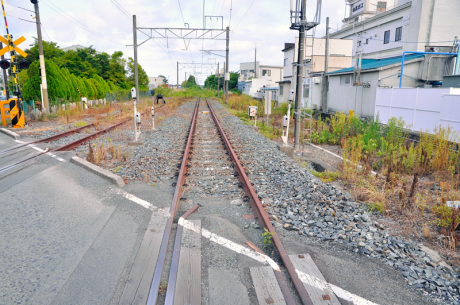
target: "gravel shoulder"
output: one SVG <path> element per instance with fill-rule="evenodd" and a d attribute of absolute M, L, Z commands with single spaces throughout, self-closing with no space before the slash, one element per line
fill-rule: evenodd
<path fill-rule="evenodd" d="M 459 278 L 458 269 L 443 265 L 423 249 L 421 244 L 392 235 L 382 222 L 374 215 L 368 214 L 365 207 L 352 200 L 349 194 L 338 189 L 333 184 L 325 184 L 316 178 L 306 169 L 279 151 L 277 145 L 261 135 L 232 115 L 219 103 L 213 102 L 213 106 L 217 111 L 227 133 L 250 178 L 263 201 L 269 204 L 268 211 L 278 232 L 283 238 L 285 245 L 290 245 L 288 252 L 298 253 L 302 250 L 314 252 L 313 258 L 327 279 L 339 286 L 378 304 L 428 304 L 432 303 L 447 304 L 458 304 Z"/>

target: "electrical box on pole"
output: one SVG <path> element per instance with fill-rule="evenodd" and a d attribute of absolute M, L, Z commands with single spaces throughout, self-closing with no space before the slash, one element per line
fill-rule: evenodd
<path fill-rule="evenodd" d="M 133 99 L 136 100 L 137 99 L 136 90 L 134 87 L 131 89 L 131 94 Z"/>

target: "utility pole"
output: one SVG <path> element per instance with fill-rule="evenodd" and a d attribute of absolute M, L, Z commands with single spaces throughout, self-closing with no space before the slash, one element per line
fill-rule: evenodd
<path fill-rule="evenodd" d="M 328 76 L 326 75 L 328 71 L 329 53 L 329 17 L 327 17 L 326 20 L 326 36 L 325 57 L 325 65 L 323 77 L 322 92 L 322 111 L 325 113 L 329 112 L 328 111 L 327 97 L 328 87 Z"/>
<path fill-rule="evenodd" d="M 185 74 L 185 89 L 187 85 L 187 75 L 186 77 L 187 73 L 186 71 Z"/>
<path fill-rule="evenodd" d="M 217 97 L 219 97 L 220 80 L 220 75 L 219 62 L 218 64 L 217 79 Z"/>
<path fill-rule="evenodd" d="M 177 60 L 177 90 L 179 87 L 179 63 Z"/>
<path fill-rule="evenodd" d="M 257 71 L 256 73 L 257 69 L 257 48 L 255 43 L 255 55 L 254 70 L 254 78 L 257 78 Z"/>
<path fill-rule="evenodd" d="M 305 69 L 302 67 L 304 59 L 304 51 L 305 29 L 305 24 L 306 0 L 302 0 L 301 15 L 301 25 L 299 31 L 298 61 L 297 64 L 297 74 L 296 93 L 294 117 L 295 117 L 295 125 L 294 134 L 295 142 L 294 149 L 298 150 L 300 146 L 299 139 L 300 141 L 300 110 L 302 94 L 303 79 L 302 78 L 303 74 L 301 69 Z"/>
<path fill-rule="evenodd" d="M 4 87 L 7 100 L 11 99 L 10 98 L 8 85 L 8 81 L 7 76 L 6 69 L 2 69 L 3 71 L 3 75 Z M 3 49 L 3 43 L 0 42 L 0 49 Z M 1 55 L 1 59 L 3 60 L 4 59 L 4 55 Z"/>
<path fill-rule="evenodd" d="M 49 103 L 48 96 L 47 83 L 44 57 L 43 46 L 41 31 L 41 27 L 39 11 L 38 2 L 37 0 L 31 0 L 31 1 L 34 5 L 36 17 L 37 33 L 38 38 L 39 54 L 39 58 L 41 74 L 42 84 L 42 96 L 45 109 L 48 114 L 50 113 Z"/>
<path fill-rule="evenodd" d="M 228 94 L 230 77 L 229 72 L 229 27 L 226 27 L 226 67 L 225 65 L 226 71 L 225 78 L 226 80 L 225 85 L 226 89 L 225 98 L 225 102 L 227 105 L 228 101 Z"/>
<path fill-rule="evenodd" d="M 137 143 L 137 132 L 136 111 L 136 100 L 140 100 L 140 95 L 138 83 L 138 69 L 137 42 L 136 15 L 133 15 L 133 27 L 134 47 L 134 65 L 135 81 L 136 99 L 134 99 L 134 127 L 135 127 L 134 131 L 135 135 L 135 140 Z"/>

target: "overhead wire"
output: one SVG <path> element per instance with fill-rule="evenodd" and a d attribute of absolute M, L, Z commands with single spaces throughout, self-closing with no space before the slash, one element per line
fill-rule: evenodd
<path fill-rule="evenodd" d="M 20 20 L 32 23 L 36 23 L 36 22 L 28 20 L 18 17 L 8 14 L 6 14 L 6 15 Z"/>
<path fill-rule="evenodd" d="M 16 7 L 27 11 L 35 13 L 35 11 L 34 11 L 20 7 L 16 5 L 9 3 L 5 1 L 3 2 L 7 4 L 8 4 L 8 5 Z"/>
<path fill-rule="evenodd" d="M 232 31 L 235 31 L 236 29 L 239 25 L 246 15 L 247 13 L 250 9 L 256 0 L 253 0 L 251 4 L 246 11 L 235 27 Z"/>
<path fill-rule="evenodd" d="M 92 34 L 98 37 L 109 41 L 118 44 L 123 45 L 123 44 L 116 41 L 114 41 L 91 29 L 87 27 L 66 13 L 49 0 L 46 1 L 48 1 L 62 12 L 62 13 L 57 10 L 49 4 L 43 1 L 41 2 L 43 3 L 56 12 L 73 23 L 79 27 Z"/>

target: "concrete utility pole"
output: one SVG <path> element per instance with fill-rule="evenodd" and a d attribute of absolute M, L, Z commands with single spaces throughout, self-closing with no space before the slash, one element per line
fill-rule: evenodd
<path fill-rule="evenodd" d="M 8 85 L 8 81 L 7 76 L 6 69 L 2 69 L 3 71 L 3 75 L 4 87 L 7 100 L 11 99 L 10 98 Z M 3 49 L 3 43 L 0 42 L 0 49 Z M 1 55 L 1 59 L 3 60 L 4 59 L 4 55 Z"/>
<path fill-rule="evenodd" d="M 42 37 L 41 32 L 41 28 L 40 17 L 39 12 L 38 1 L 30 1 L 35 4 L 34 5 L 36 17 L 37 33 L 38 38 L 39 54 L 39 58 L 41 74 L 42 84 L 42 95 L 44 106 L 46 113 L 50 113 L 48 94 L 47 85 L 45 65 Z"/>
<path fill-rule="evenodd" d="M 135 140 L 137 143 L 137 132 L 136 111 L 136 100 L 140 100 L 140 95 L 138 83 L 138 69 L 137 42 L 136 15 L 133 15 L 133 28 L 134 48 L 134 65 L 135 81 L 136 99 L 135 99 L 134 100 L 134 124 L 135 130 L 134 128 L 135 136 Z"/>
<path fill-rule="evenodd" d="M 219 97 L 219 93 L 220 81 L 220 77 L 219 62 L 218 64 L 217 79 L 217 97 Z"/>
<path fill-rule="evenodd" d="M 177 60 L 177 90 L 179 87 L 179 63 Z"/>
<path fill-rule="evenodd" d="M 254 70 L 254 78 L 257 78 L 257 48 L 255 43 L 255 55 Z"/>
<path fill-rule="evenodd" d="M 325 65 L 323 77 L 322 92 L 322 111 L 325 113 L 329 112 L 328 111 L 327 97 L 328 87 L 328 76 L 325 74 L 328 72 L 329 52 L 329 17 L 327 17 L 326 20 L 326 36 L 325 57 Z"/>
<path fill-rule="evenodd" d="M 304 57 L 304 51 L 305 29 L 305 23 L 306 15 L 305 17 L 306 7 L 306 0 L 302 0 L 301 15 L 301 25 L 299 31 L 298 61 L 297 64 L 297 74 L 296 93 L 294 117 L 295 117 L 295 125 L 294 134 L 295 142 L 294 149 L 298 150 L 300 146 L 299 139 L 300 141 L 300 108 L 301 104 L 302 92 L 303 81 L 302 76 L 303 74 L 301 69 L 304 69 L 303 65 Z"/>
<path fill-rule="evenodd" d="M 227 105 L 228 101 L 228 94 L 230 77 L 229 74 L 229 27 L 226 27 L 226 67 L 225 65 L 226 70 L 225 73 L 226 71 L 225 77 L 226 81 L 225 85 L 226 89 L 225 98 L 225 102 Z"/>

